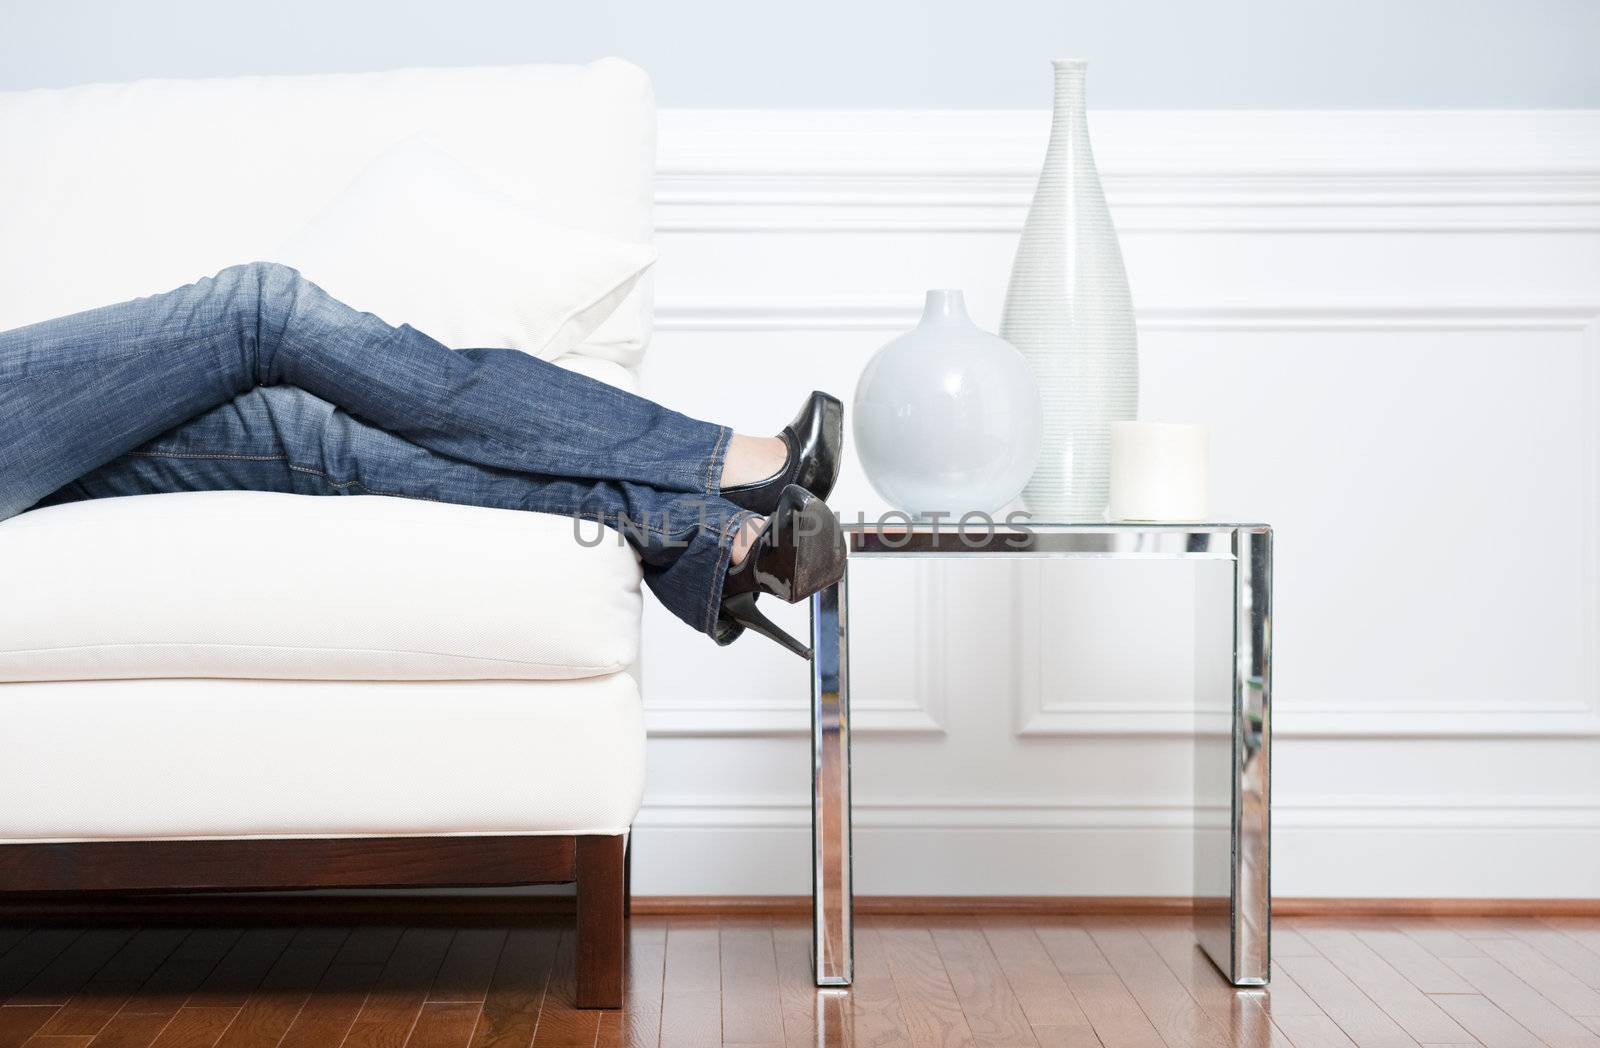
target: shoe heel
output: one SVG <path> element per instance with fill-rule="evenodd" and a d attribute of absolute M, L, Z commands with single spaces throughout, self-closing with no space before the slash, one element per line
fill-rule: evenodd
<path fill-rule="evenodd" d="M 736 623 L 772 640 L 804 659 L 811 660 L 812 650 L 775 625 L 756 605 L 756 593 L 746 592 L 726 597 L 722 604 L 723 611 Z"/>

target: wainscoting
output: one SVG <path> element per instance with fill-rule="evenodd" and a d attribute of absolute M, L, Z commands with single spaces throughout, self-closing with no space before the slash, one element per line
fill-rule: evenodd
<path fill-rule="evenodd" d="M 1220 519 L 1264 519 L 1277 527 L 1274 887 L 1279 896 L 1572 897 L 1600 895 L 1600 262 L 1600 111 L 1573 112 L 1099 113 L 1091 122 L 1140 317 L 1143 415 L 1214 427 L 1214 507 Z M 1090 563 L 1024 578 L 1013 565 L 918 566 L 872 562 L 853 573 L 858 890 L 867 894 L 1170 895 L 1187 890 L 1191 569 Z M 812 387 L 850 396 L 858 370 L 880 343 L 914 322 L 924 288 L 963 287 L 978 322 L 997 327 L 1010 262 L 1048 130 L 1044 113 L 665 111 L 660 136 L 656 342 L 644 368 L 647 391 L 675 407 L 755 432 L 772 431 Z M 757 638 L 717 651 L 651 607 L 641 668 L 653 743 L 635 872 L 640 895 L 803 893 L 810 875 L 807 673 L 799 661 Z M 884 509 L 852 460 L 833 503 L 847 518 Z"/>

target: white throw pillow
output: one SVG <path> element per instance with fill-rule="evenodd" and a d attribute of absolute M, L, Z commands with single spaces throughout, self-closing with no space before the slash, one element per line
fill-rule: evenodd
<path fill-rule="evenodd" d="M 395 325 L 408 324 L 453 348 L 515 348 L 549 360 L 573 350 L 616 309 L 656 257 L 653 247 L 609 239 L 547 222 L 492 188 L 455 158 L 428 143 L 413 139 L 396 145 L 379 156 L 319 214 L 280 247 L 276 260 L 291 266 L 338 299 Z"/>

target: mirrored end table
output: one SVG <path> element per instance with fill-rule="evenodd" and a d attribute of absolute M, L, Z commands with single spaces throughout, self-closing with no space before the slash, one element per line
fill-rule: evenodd
<path fill-rule="evenodd" d="M 1196 939 L 1227 980 L 1237 986 L 1260 986 L 1268 983 L 1270 923 L 1270 771 L 1272 531 L 1262 524 L 1046 524 L 1029 521 L 1009 527 L 867 523 L 845 524 L 852 563 L 874 558 L 1200 560 L 1228 562 L 1230 570 L 1197 573 L 1194 746 L 1193 911 Z M 821 987 L 849 986 L 853 980 L 853 903 L 851 844 L 849 621 L 848 574 L 812 598 L 813 897 L 815 981 Z"/>

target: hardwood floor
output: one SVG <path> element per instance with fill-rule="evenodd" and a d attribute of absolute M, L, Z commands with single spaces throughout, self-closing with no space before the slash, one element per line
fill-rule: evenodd
<path fill-rule="evenodd" d="M 586 1011 L 575 1008 L 575 942 L 569 919 L 550 918 L 511 927 L 118 928 L 0 927 L 0 1048 L 382 1048 L 592 1046 L 979 1046 L 983 1048 L 1220 1048 L 1231 1045 L 1349 1048 L 1464 1045 L 1600 1047 L 1600 918 L 1295 918 L 1277 922 L 1271 990 L 1235 992 L 1191 945 L 1181 917 L 876 916 L 858 922 L 856 987 L 817 993 L 810 982 L 808 925 L 789 917 L 636 917 L 630 922 L 627 1006 L 619 1012 Z"/>

